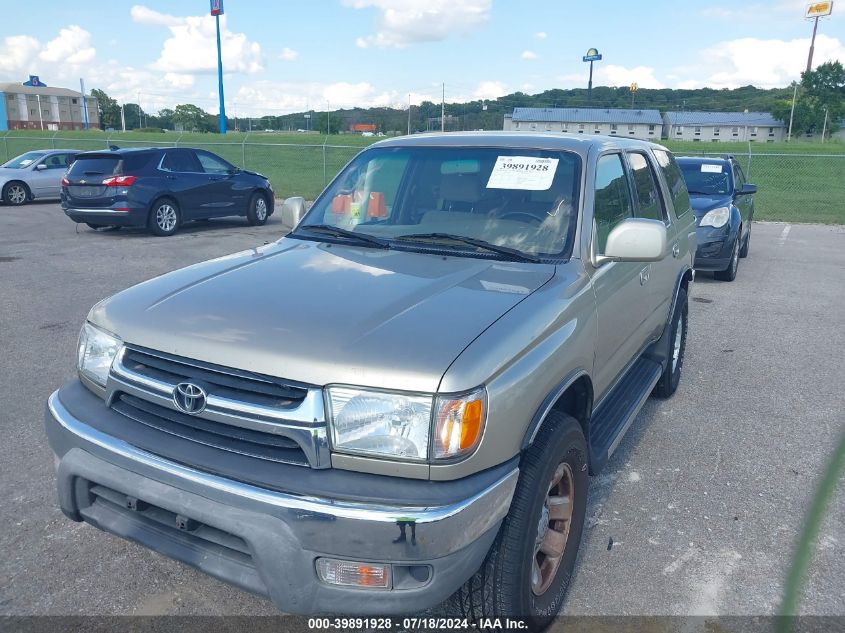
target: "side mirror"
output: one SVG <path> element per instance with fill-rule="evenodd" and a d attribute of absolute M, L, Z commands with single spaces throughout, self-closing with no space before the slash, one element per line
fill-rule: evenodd
<path fill-rule="evenodd" d="M 736 194 L 737 196 L 753 194 L 757 192 L 757 186 L 753 184 L 746 183 Z"/>
<path fill-rule="evenodd" d="M 38 163 L 40 164 L 36 165 L 35 169 L 39 171 L 42 171 L 47 169 L 47 165 L 43 163 Z"/>
<path fill-rule="evenodd" d="M 638 218 L 631 218 L 623 221 L 611 230 L 608 236 L 604 252 L 600 254 L 594 252 L 592 258 L 594 266 L 598 267 L 609 261 L 629 261 L 642 262 L 659 261 L 665 256 L 667 245 L 667 232 L 665 224 L 657 220 Z M 595 252 L 595 240 L 592 248 Z M 594 241 L 596 233 L 594 230 Z"/>
<path fill-rule="evenodd" d="M 293 229 L 297 226 L 304 216 L 306 212 L 304 197 L 292 197 L 287 199 L 282 203 L 281 216 L 282 222 Z"/>

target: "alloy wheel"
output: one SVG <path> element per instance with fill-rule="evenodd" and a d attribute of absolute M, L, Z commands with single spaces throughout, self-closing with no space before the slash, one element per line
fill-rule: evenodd
<path fill-rule="evenodd" d="M 26 189 L 21 185 L 15 185 L 11 186 L 8 190 L 7 195 L 8 199 L 12 204 L 19 205 L 23 203 L 26 199 Z"/>
<path fill-rule="evenodd" d="M 170 232 L 175 229 L 177 221 L 177 214 L 175 208 L 168 204 L 162 204 L 157 208 L 156 215 L 156 224 L 163 232 Z"/>
<path fill-rule="evenodd" d="M 264 198 L 259 196 L 256 201 L 255 208 L 255 214 L 257 219 L 262 222 L 266 219 L 267 215 L 267 206 Z"/>
<path fill-rule="evenodd" d="M 558 466 L 550 482 L 538 525 L 532 564 L 531 581 L 532 592 L 539 597 L 550 588 L 560 566 L 567 544 L 573 512 L 575 483 L 572 468 L 568 463 L 562 462 Z"/>

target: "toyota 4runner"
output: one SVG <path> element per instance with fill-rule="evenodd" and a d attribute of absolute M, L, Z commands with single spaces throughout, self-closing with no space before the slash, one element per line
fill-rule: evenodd
<path fill-rule="evenodd" d="M 134 286 L 92 307 L 78 344 L 78 377 L 49 396 L 45 427 L 57 461 L 59 501 L 65 515 L 137 542 L 270 599 L 286 613 L 407 614 L 448 602 L 471 617 L 520 616 L 539 629 L 560 609 L 572 573 L 584 523 L 589 474 L 601 471 L 650 394 L 668 398 L 678 386 L 687 334 L 687 295 L 696 243 L 695 222 L 683 177 L 670 152 L 658 145 L 627 139 L 496 133 L 428 135 L 385 140 L 359 153 L 305 213 L 302 198 L 287 200 L 281 212 L 296 228 L 277 242 L 179 270 Z"/>

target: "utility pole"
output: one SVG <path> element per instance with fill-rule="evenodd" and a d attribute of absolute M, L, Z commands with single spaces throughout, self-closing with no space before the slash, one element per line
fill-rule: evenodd
<path fill-rule="evenodd" d="M 441 112 L 441 132 L 445 132 L 445 81 L 442 85 L 442 91 Z"/>
<path fill-rule="evenodd" d="M 788 130 L 787 142 L 790 142 L 792 133 L 793 119 L 797 94 L 798 83 L 795 82 L 793 98 L 791 107 L 789 123 Z"/>
<path fill-rule="evenodd" d="M 407 134 L 410 135 L 411 131 L 410 132 L 411 124 L 411 95 L 409 92 L 408 99 L 408 121 Z"/>
<path fill-rule="evenodd" d="M 217 58 L 218 66 L 218 81 L 219 103 L 219 128 L 220 134 L 226 134 L 227 126 L 224 98 L 222 63 L 221 40 L 219 19 L 220 21 L 220 15 L 224 14 L 223 0 L 211 0 L 211 15 L 215 17 L 216 27 Z"/>
<path fill-rule="evenodd" d="M 829 108 L 825 107 L 825 114 L 822 133 L 821 142 L 824 143 L 825 141 L 826 130 L 828 117 L 828 109 Z"/>
<path fill-rule="evenodd" d="M 122 132 L 126 132 L 125 110 L 125 105 L 121 103 L 121 116 Z"/>
<path fill-rule="evenodd" d="M 327 137 L 330 133 L 330 111 L 329 107 L 330 105 L 328 101 L 326 102 L 327 120 L 327 133 L 326 131 Z"/>
<path fill-rule="evenodd" d="M 85 92 L 84 80 L 80 77 L 80 85 L 82 101 L 83 120 L 84 124 L 84 129 L 89 129 L 89 122 Z M 72 114 L 72 108 L 71 111 Z"/>

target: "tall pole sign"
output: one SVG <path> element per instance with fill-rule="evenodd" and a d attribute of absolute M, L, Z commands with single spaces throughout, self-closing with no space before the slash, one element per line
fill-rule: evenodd
<path fill-rule="evenodd" d="M 814 44 L 816 36 L 819 18 L 830 16 L 833 8 L 833 0 L 826 0 L 824 1 L 814 2 L 806 6 L 805 19 L 812 19 L 814 22 L 813 30 L 807 63 L 806 72 L 810 72 L 812 68 L 812 62 L 814 51 Z"/>
<path fill-rule="evenodd" d="M 224 14 L 223 0 L 210 0 L 210 14 L 215 17 L 216 25 L 217 54 L 218 68 L 219 104 L 219 129 L 221 134 L 225 134 L 227 130 L 224 98 L 222 60 L 219 16 Z"/>
<path fill-rule="evenodd" d="M 582 59 L 585 62 L 589 62 L 590 64 L 588 88 L 588 104 L 591 104 L 592 81 L 593 73 L 593 62 L 601 60 L 603 56 L 594 48 L 590 48 Z"/>

